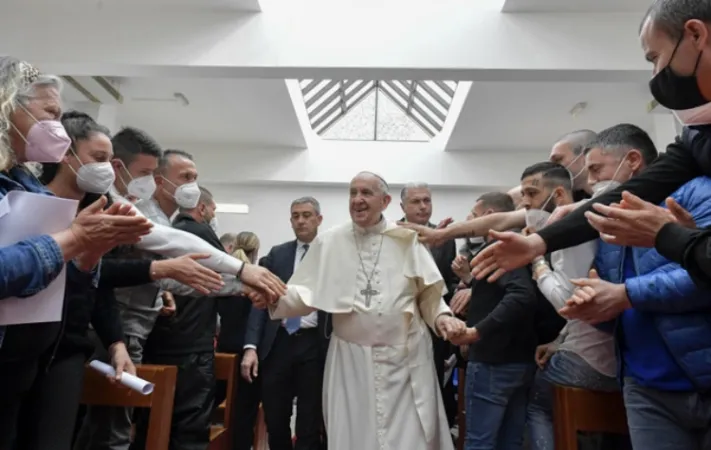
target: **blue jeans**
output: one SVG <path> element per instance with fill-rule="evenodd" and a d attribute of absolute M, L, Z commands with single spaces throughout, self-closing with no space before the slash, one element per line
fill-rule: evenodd
<path fill-rule="evenodd" d="M 598 391 L 615 391 L 620 389 L 616 378 L 603 375 L 594 369 L 575 353 L 567 351 L 558 351 L 551 358 L 544 369 L 537 372 L 534 380 L 527 412 L 528 426 L 532 450 L 554 450 L 554 436 L 552 419 L 553 389 L 554 384 L 576 387 Z"/>
<path fill-rule="evenodd" d="M 531 383 L 535 370 L 535 365 L 522 363 L 494 365 L 472 362 L 468 362 L 466 377 L 466 421 L 465 450 L 518 450 L 522 449 L 526 418 L 526 406 Z"/>
<path fill-rule="evenodd" d="M 640 386 L 632 378 L 625 378 L 623 390 L 631 440 L 635 450 L 711 450 L 711 393 L 661 391 Z"/>

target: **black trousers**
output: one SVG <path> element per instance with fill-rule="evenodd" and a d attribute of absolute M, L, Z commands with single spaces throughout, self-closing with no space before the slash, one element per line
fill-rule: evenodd
<path fill-rule="evenodd" d="M 144 362 L 148 364 L 173 365 L 178 366 L 169 450 L 206 450 L 209 444 L 210 420 L 213 409 L 215 394 L 214 352 L 204 352 L 185 355 L 145 355 Z M 131 450 L 152 450 L 146 448 L 146 438 L 149 420 L 149 410 L 142 409 L 135 412 L 136 433 L 134 441 L 131 445 Z"/>
<path fill-rule="evenodd" d="M 17 438 L 16 449 L 21 450 L 70 450 L 75 429 L 79 402 L 83 386 L 84 366 L 87 356 L 83 353 L 79 352 L 69 355 L 56 356 L 47 370 L 38 374 L 20 410 L 20 418 L 17 430 Z"/>
<path fill-rule="evenodd" d="M 269 439 L 269 450 L 318 450 L 322 448 L 321 437 L 323 424 L 322 405 L 323 362 L 319 355 L 319 333 L 317 329 L 304 329 L 290 336 L 283 328 L 280 328 L 267 358 L 261 363 L 260 374 L 262 381 L 262 400 Z M 293 399 L 297 397 L 296 424 L 296 445 L 292 447 L 291 419 L 293 408 Z"/>
<path fill-rule="evenodd" d="M 232 430 L 233 442 L 232 450 L 251 450 L 254 439 L 254 429 L 261 399 L 261 378 L 258 377 L 251 383 L 244 379 L 238 371 L 236 383 L 237 396 L 233 408 L 235 409 L 232 421 L 228 426 Z M 222 381 L 218 381 L 215 402 L 214 402 L 216 408 L 226 397 L 226 382 Z"/>
<path fill-rule="evenodd" d="M 38 374 L 39 368 L 39 359 L 34 359 L 20 361 L 0 362 L 0 450 L 13 450 L 20 417 L 21 407 L 26 400 Z"/>

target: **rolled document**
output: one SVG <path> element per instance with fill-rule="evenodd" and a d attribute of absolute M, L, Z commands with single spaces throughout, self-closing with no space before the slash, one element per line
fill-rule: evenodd
<path fill-rule="evenodd" d="M 148 395 L 152 393 L 154 389 L 154 384 L 153 384 L 124 371 L 119 382 L 125 386 L 144 395 Z M 114 377 L 116 374 L 114 368 L 110 365 L 97 360 L 94 360 L 89 363 L 90 367 L 105 375 Z"/>

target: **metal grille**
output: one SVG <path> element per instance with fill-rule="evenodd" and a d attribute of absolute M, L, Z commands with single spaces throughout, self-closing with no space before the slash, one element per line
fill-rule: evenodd
<path fill-rule="evenodd" d="M 401 110 L 407 118 L 418 126 L 431 138 L 441 131 L 457 87 L 457 82 L 453 81 L 375 80 L 316 80 L 308 79 L 299 81 L 310 123 L 314 131 L 321 136 L 354 109 L 360 102 L 373 93 L 376 95 L 375 108 L 377 108 L 378 96 L 382 93 Z M 378 141 L 377 130 L 378 115 L 376 110 L 372 116 L 375 121 L 373 139 Z"/>

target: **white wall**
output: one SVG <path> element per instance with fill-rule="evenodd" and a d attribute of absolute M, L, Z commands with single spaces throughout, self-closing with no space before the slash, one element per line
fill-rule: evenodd
<path fill-rule="evenodd" d="M 289 210 L 291 202 L 297 198 L 309 195 L 314 197 L 320 202 L 324 219 L 321 230 L 324 230 L 349 220 L 348 205 L 348 190 L 347 186 L 245 185 L 211 185 L 206 182 L 206 187 L 212 191 L 218 203 L 246 203 L 249 207 L 249 214 L 245 215 L 218 213 L 219 233 L 249 231 L 257 233 L 261 242 L 260 255 L 264 255 L 272 246 L 294 238 L 289 221 Z M 483 192 L 461 189 L 438 189 L 433 192 L 433 221 L 436 222 L 443 218 L 452 216 L 455 220 L 463 220 L 477 199 Z M 386 218 L 393 220 L 399 219 L 402 215 L 399 205 L 399 188 L 392 188 L 395 198 L 386 212 Z"/>

